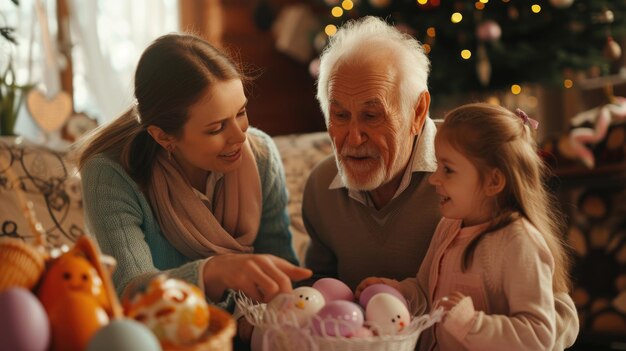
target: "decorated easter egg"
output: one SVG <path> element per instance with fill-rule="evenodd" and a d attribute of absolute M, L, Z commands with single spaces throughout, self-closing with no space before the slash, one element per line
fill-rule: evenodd
<path fill-rule="evenodd" d="M 97 331 L 88 344 L 87 351 L 134 351 L 138 350 L 147 351 L 161 351 L 161 346 L 158 340 L 152 332 L 144 325 L 132 319 L 120 319 L 114 321 Z"/>
<path fill-rule="evenodd" d="M 374 284 L 369 286 L 362 291 L 359 300 L 359 304 L 364 308 L 366 308 L 368 303 L 372 297 L 379 293 L 387 293 L 397 297 L 404 305 L 408 307 L 407 301 L 403 295 L 396 289 L 388 285 L 380 283 L 382 284 Z"/>
<path fill-rule="evenodd" d="M 196 341 L 206 332 L 209 325 L 209 307 L 201 291 L 195 286 L 178 279 L 169 278 L 164 275 L 159 275 L 149 283 L 145 290 L 136 292 L 130 299 L 124 301 L 125 314 L 129 317 L 139 321 L 148 327 L 157 337 L 163 347 L 167 348 L 192 344 Z"/>
<path fill-rule="evenodd" d="M 334 278 L 323 278 L 316 281 L 312 286 L 314 288 L 321 292 L 327 302 L 338 300 L 352 301 L 354 300 L 354 296 L 352 291 L 346 284 L 339 280 Z"/>
<path fill-rule="evenodd" d="M 10 351 L 21 350 L 42 351 L 47 350 L 49 345 L 50 337 L 49 321 L 45 311 L 38 299 L 28 290 L 18 287 L 14 287 L 6 290 L 0 293 L 0 351 Z"/>
<path fill-rule="evenodd" d="M 84 350 L 91 338 L 97 330 L 109 323 L 109 316 L 106 309 L 110 306 L 101 277 L 94 266 L 80 250 L 72 250 L 55 259 L 45 274 L 38 292 L 38 296 L 48 315 L 51 326 L 52 342 L 51 349 L 61 351 Z"/>
<path fill-rule="evenodd" d="M 409 324 L 411 320 L 410 315 L 406 307 L 397 297 L 387 293 L 379 293 L 372 297 L 367 305 L 365 316 L 375 333 L 379 335 L 394 335 L 403 331 Z"/>
<path fill-rule="evenodd" d="M 300 287 L 293 290 L 291 294 L 294 296 L 293 305 L 293 312 L 297 321 L 299 326 L 305 326 L 308 322 L 325 304 L 325 299 L 321 292 L 314 288 L 310 287 Z"/>
<path fill-rule="evenodd" d="M 340 336 L 349 337 L 353 335 L 356 330 L 363 326 L 364 318 L 361 308 L 355 303 L 343 300 L 335 300 L 326 304 L 311 320 L 313 331 L 316 335 L 327 336 Z"/>

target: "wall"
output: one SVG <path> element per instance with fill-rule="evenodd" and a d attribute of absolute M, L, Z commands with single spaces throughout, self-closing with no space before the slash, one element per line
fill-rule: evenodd
<path fill-rule="evenodd" d="M 214 44 L 221 46 L 242 62 L 248 72 L 258 76 L 249 87 L 248 96 L 249 100 L 248 111 L 251 124 L 265 131 L 272 136 L 293 133 L 301 133 L 325 130 L 324 122 L 315 97 L 315 82 L 308 72 L 308 65 L 300 63 L 276 50 L 274 46 L 274 39 L 271 31 L 262 31 L 255 25 L 253 16 L 255 8 L 260 1 L 244 0 L 209 0 L 205 1 L 183 0 L 181 4 L 181 22 L 184 29 L 193 28 Z M 304 1 L 290 0 L 276 0 L 269 3 L 275 14 L 285 6 Z"/>

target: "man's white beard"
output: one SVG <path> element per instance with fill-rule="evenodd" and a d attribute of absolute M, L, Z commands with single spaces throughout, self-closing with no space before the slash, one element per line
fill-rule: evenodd
<path fill-rule="evenodd" d="M 371 166 L 366 169 L 355 170 L 346 166 L 344 166 L 339 157 L 336 157 L 338 170 L 340 176 L 348 189 L 362 191 L 370 191 L 376 189 L 385 183 L 386 177 L 386 172 L 382 158 L 378 158 L 379 162 L 372 170 Z M 355 174 L 363 174 L 366 173 L 370 173 L 364 177 L 355 177 Z"/>

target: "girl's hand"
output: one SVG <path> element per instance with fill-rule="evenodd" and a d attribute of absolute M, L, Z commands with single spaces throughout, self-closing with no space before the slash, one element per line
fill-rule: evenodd
<path fill-rule="evenodd" d="M 355 298 L 358 302 L 360 295 L 364 289 L 372 285 L 379 284 L 384 284 L 392 287 L 399 291 L 400 291 L 400 283 L 396 280 L 387 278 L 375 277 L 368 277 L 363 280 L 357 287 L 355 291 Z"/>
<path fill-rule="evenodd" d="M 434 309 L 436 309 L 440 307 L 443 307 L 446 312 L 450 310 L 460 302 L 465 296 L 465 295 L 460 292 L 456 291 L 449 295 L 450 296 L 445 296 L 443 297 L 439 300 L 435 302 Z"/>
<path fill-rule="evenodd" d="M 225 254 L 211 257 L 205 264 L 203 274 L 206 295 L 213 301 L 218 301 L 226 289 L 240 290 L 253 300 L 267 303 L 279 293 L 292 291 L 292 281 L 297 281 L 308 278 L 313 274 L 311 270 L 296 266 L 279 257 L 266 254 Z"/>

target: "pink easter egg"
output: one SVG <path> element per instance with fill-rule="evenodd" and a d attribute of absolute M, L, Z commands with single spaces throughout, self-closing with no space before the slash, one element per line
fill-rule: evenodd
<path fill-rule="evenodd" d="M 382 284 L 374 284 L 369 286 L 362 291 L 359 299 L 359 303 L 363 308 L 367 308 L 367 306 L 371 298 L 377 294 L 382 293 L 387 293 L 392 295 L 396 297 L 408 308 L 408 304 L 404 296 L 396 289 L 388 285 L 380 283 Z"/>
<path fill-rule="evenodd" d="M 48 317 L 41 302 L 28 290 L 20 287 L 12 287 L 0 293 L 0 351 L 30 350 L 37 351 L 44 351 L 48 349 L 51 336 Z"/>
<path fill-rule="evenodd" d="M 363 326 L 364 316 L 360 307 L 355 303 L 343 300 L 336 300 L 328 303 L 323 307 L 311 321 L 312 323 L 313 331 L 316 335 L 329 336 L 340 336 L 349 337 L 359 328 Z"/>
<path fill-rule="evenodd" d="M 334 301 L 337 300 L 354 301 L 354 296 L 352 291 L 346 284 L 339 280 L 334 278 L 323 278 L 316 281 L 312 286 L 314 288 L 321 292 L 324 297 L 326 302 Z"/>
<path fill-rule="evenodd" d="M 365 338 L 374 336 L 374 333 L 368 328 L 364 326 L 358 328 L 352 333 L 351 337 L 354 338 Z"/>

